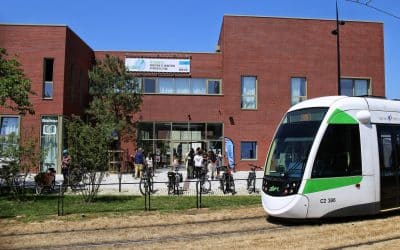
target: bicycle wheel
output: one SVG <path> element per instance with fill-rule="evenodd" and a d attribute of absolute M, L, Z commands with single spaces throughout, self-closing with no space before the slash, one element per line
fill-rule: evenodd
<path fill-rule="evenodd" d="M 154 187 L 153 178 L 154 177 L 150 176 L 148 178 L 148 184 L 149 192 L 152 193 L 153 193 Z"/>
<path fill-rule="evenodd" d="M 142 195 L 146 195 L 146 189 L 148 184 L 147 183 L 147 179 L 143 178 L 140 178 L 139 187 L 140 192 Z"/>
<path fill-rule="evenodd" d="M 36 184 L 35 190 L 37 195 L 38 195 L 42 194 L 43 188 L 43 186 L 39 184 Z"/>
<path fill-rule="evenodd" d="M 211 182 L 208 180 L 206 180 L 202 182 L 201 185 L 201 191 L 204 193 L 209 193 L 211 190 Z"/>
<path fill-rule="evenodd" d="M 179 195 L 180 193 L 179 183 L 180 181 L 179 176 L 176 176 L 174 186 L 174 194 Z"/>
<path fill-rule="evenodd" d="M 253 193 L 255 190 L 255 179 L 253 178 L 249 178 L 247 181 L 247 190 L 250 192 L 248 193 Z"/>
<path fill-rule="evenodd" d="M 68 183 L 72 191 L 79 191 L 81 186 L 80 183 L 82 180 L 83 175 L 80 169 L 76 168 L 74 170 L 73 168 L 69 174 Z"/>
<path fill-rule="evenodd" d="M 235 188 L 235 184 L 233 178 L 230 183 L 230 191 L 232 194 L 232 195 L 236 194 Z"/>
<path fill-rule="evenodd" d="M 220 188 L 224 194 L 227 192 L 226 187 L 226 181 L 224 175 L 222 179 L 221 177 L 220 184 Z"/>
<path fill-rule="evenodd" d="M 173 186 L 175 186 L 173 181 L 170 179 L 168 185 L 168 194 L 170 195 L 174 193 L 174 191 L 175 187 Z"/>

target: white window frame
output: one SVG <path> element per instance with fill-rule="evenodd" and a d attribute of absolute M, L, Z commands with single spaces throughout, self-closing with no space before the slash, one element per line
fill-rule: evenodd
<path fill-rule="evenodd" d="M 291 97 L 290 101 L 291 105 L 294 105 L 301 102 L 305 100 L 307 100 L 308 93 L 307 84 L 307 78 L 305 77 L 291 77 L 290 82 L 290 89 L 291 93 L 290 97 Z M 293 95 L 293 79 L 304 79 L 304 84 L 305 84 L 304 88 L 305 90 L 305 94 L 303 97 L 302 95 L 296 96 Z M 293 102 L 293 99 L 294 97 L 299 99 L 299 102 Z"/>
<path fill-rule="evenodd" d="M 241 93 L 241 103 L 240 103 L 242 111 L 243 110 L 257 110 L 258 108 L 258 97 L 257 99 L 258 93 L 258 80 L 257 76 L 253 75 L 242 75 L 240 79 L 241 79 L 240 91 Z M 255 91 L 254 95 L 247 95 L 243 93 L 243 79 L 247 77 L 250 77 L 255 78 L 255 87 L 254 85 L 255 90 L 253 91 Z M 246 97 L 254 97 L 255 99 L 255 107 L 244 107 L 243 102 L 243 98 Z"/>
<path fill-rule="evenodd" d="M 343 80 L 351 80 L 352 82 L 352 96 L 356 96 L 355 93 L 355 81 L 359 80 L 363 80 L 367 81 L 367 91 L 366 95 L 371 95 L 372 91 L 372 89 L 371 78 L 363 77 L 346 77 L 344 76 L 340 78 L 340 93 L 338 94 L 342 95 L 341 82 Z"/>

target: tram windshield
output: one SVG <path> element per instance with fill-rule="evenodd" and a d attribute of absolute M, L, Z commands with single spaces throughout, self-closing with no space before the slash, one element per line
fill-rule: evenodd
<path fill-rule="evenodd" d="M 329 108 L 310 108 L 288 112 L 279 127 L 271 146 L 267 160 L 265 170 L 265 175 L 269 176 L 290 178 L 291 179 L 301 179 L 304 172 L 305 167 L 312 144 L 322 121 L 328 109 Z"/>

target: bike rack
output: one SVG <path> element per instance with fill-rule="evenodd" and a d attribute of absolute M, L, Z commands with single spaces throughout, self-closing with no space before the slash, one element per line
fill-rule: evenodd
<path fill-rule="evenodd" d="M 58 199 L 57 210 L 58 216 L 64 216 L 65 214 L 64 204 L 65 192 L 65 187 L 70 187 L 70 185 L 65 186 L 62 184 L 57 184 L 58 188 Z M 151 182 L 149 178 L 147 181 L 148 182 L 146 188 L 145 186 L 144 205 L 144 211 L 151 211 L 151 199 L 152 193 L 150 189 Z M 196 191 L 196 208 L 201 210 L 202 206 L 202 198 L 203 194 L 201 186 L 201 181 L 199 178 L 198 180 L 188 181 L 194 183 L 195 181 Z M 96 184 L 99 185 L 103 186 L 110 185 L 119 185 L 132 184 L 137 185 L 140 183 L 122 183 L 118 182 L 116 183 L 100 184 Z M 177 195 L 181 195 L 181 190 L 177 189 L 178 190 L 174 190 L 174 194 Z M 234 181 L 245 181 L 248 179 L 234 179 Z M 167 182 L 152 182 L 155 183 L 169 183 Z M 259 180 L 263 178 L 261 178 L 256 178 L 256 180 Z"/>
<path fill-rule="evenodd" d="M 147 181 L 147 185 L 145 187 L 145 211 L 150 211 L 151 209 L 151 203 L 150 201 L 151 193 L 149 188 L 151 184 L 150 182 L 150 178 L 147 178 L 146 181 Z"/>
<path fill-rule="evenodd" d="M 58 198 L 58 216 L 64 216 L 64 191 L 61 183 L 59 186 L 58 184 L 59 189 Z"/>
<path fill-rule="evenodd" d="M 197 180 L 196 183 L 196 205 L 197 209 L 203 208 L 202 207 L 202 194 L 200 186 L 200 180 Z"/>

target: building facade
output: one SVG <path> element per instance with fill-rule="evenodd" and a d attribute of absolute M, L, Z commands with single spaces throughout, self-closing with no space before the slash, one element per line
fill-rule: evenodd
<path fill-rule="evenodd" d="M 383 23 L 348 21 L 340 28 L 341 79 L 338 85 L 336 37 L 330 33 L 336 28 L 336 21 L 330 20 L 302 19 L 244 16 L 224 16 L 216 51 L 208 53 L 170 52 L 94 51 L 88 46 L 66 26 L 0 25 L 0 47 L 6 48 L 10 54 L 17 53 L 28 78 L 32 79 L 33 90 L 39 94 L 32 97 L 36 116 L 17 117 L 1 108 L 1 135 L 7 134 L 9 124 L 15 124 L 22 137 L 27 127 L 32 127 L 31 133 L 44 145 L 55 141 L 55 149 L 51 159 L 59 159 L 63 144 L 63 119 L 73 114 L 81 114 L 88 103 L 88 86 L 87 71 L 95 61 L 109 54 L 125 60 L 128 71 L 138 78 L 143 95 L 143 103 L 138 118 L 137 142 L 121 145 L 127 156 L 137 147 L 142 147 L 148 152 L 155 153 L 159 165 L 170 165 L 174 156 L 183 159 L 190 148 L 201 148 L 225 154 L 226 140 L 232 141 L 234 161 L 238 169 L 248 169 L 248 163 L 263 165 L 275 129 L 286 110 L 292 105 L 309 98 L 332 95 L 372 95 L 383 96 L 385 92 L 383 30 Z M 47 89 L 51 89 L 52 99 L 48 97 Z M 46 71 L 52 67 L 52 76 Z M 55 164 L 59 169 L 59 161 L 55 160 Z M 48 133 L 53 134 L 50 140 Z"/>

